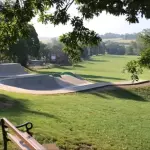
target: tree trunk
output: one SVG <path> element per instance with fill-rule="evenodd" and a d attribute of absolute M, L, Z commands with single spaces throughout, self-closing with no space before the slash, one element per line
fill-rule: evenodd
<path fill-rule="evenodd" d="M 18 63 L 20 63 L 23 67 L 27 67 L 28 57 L 26 56 L 22 57 L 19 57 L 18 59 Z"/>

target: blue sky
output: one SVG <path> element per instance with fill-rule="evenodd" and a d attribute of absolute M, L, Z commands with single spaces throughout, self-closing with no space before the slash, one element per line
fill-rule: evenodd
<path fill-rule="evenodd" d="M 122 34 L 127 33 L 134 33 L 142 31 L 143 29 L 150 28 L 150 20 L 148 20 L 140 18 L 140 23 L 134 24 L 130 24 L 125 20 L 125 16 L 121 16 L 117 17 L 104 13 L 103 13 L 98 17 L 96 17 L 89 21 L 85 21 L 85 26 L 95 31 L 100 34 L 104 34 L 109 32 Z M 63 25 L 59 25 L 55 27 L 53 26 L 55 25 L 49 24 L 45 25 L 37 22 L 37 18 L 35 18 L 31 21 L 35 28 L 40 38 L 41 37 L 57 37 L 67 32 L 72 30 L 71 26 L 69 24 L 65 26 Z M 77 11 L 76 13 L 72 8 L 70 12 L 72 15 L 76 15 Z"/>

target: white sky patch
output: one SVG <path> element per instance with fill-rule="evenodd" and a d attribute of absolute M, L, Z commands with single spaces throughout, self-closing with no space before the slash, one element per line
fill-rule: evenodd
<path fill-rule="evenodd" d="M 109 32 L 121 34 L 130 33 L 136 33 L 142 31 L 143 29 L 150 28 L 150 20 L 146 20 L 144 17 L 143 19 L 141 18 L 139 19 L 140 23 L 132 24 L 130 24 L 126 21 L 125 16 L 121 16 L 117 17 L 109 14 L 107 14 L 104 12 L 98 17 L 94 17 L 93 19 L 89 21 L 85 21 L 85 26 L 92 30 L 96 31 L 99 34 L 104 34 Z M 40 38 L 41 37 L 57 37 L 72 30 L 72 26 L 68 23 L 67 25 L 59 25 L 54 27 L 54 25 L 50 24 L 45 25 L 41 23 L 38 23 L 36 18 L 35 18 L 31 21 L 35 28 Z M 76 9 L 76 7 L 74 4 L 69 10 L 69 12 L 71 15 L 72 16 L 79 15 Z"/>

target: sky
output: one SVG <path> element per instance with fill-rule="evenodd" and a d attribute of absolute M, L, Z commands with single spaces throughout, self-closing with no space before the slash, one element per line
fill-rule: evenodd
<path fill-rule="evenodd" d="M 101 35 L 101 34 L 110 33 L 108 32 L 121 34 L 130 33 L 134 33 L 141 32 L 143 29 L 150 28 L 150 19 L 148 20 L 144 19 L 146 18 L 141 18 L 139 19 L 139 23 L 134 24 L 130 24 L 125 20 L 125 16 L 121 16 L 117 17 L 103 12 L 99 17 L 96 17 L 89 21 L 85 21 L 85 26 Z M 37 23 L 37 18 L 34 18 L 31 22 L 34 26 L 37 32 L 39 37 L 57 37 L 72 30 L 72 29 L 71 25 L 68 24 L 64 26 L 65 25 L 59 25 L 55 27 L 53 26 L 55 25 L 49 24 L 45 25 L 38 22 Z M 71 15 L 77 15 L 75 8 L 74 8 L 70 10 Z"/>

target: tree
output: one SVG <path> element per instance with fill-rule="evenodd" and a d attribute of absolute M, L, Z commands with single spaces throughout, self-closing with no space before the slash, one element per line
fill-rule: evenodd
<path fill-rule="evenodd" d="M 41 42 L 40 43 L 40 50 L 39 51 L 40 59 L 46 58 L 44 59 L 48 60 L 48 55 L 49 57 L 50 49 L 46 46 L 48 45 Z"/>
<path fill-rule="evenodd" d="M 106 50 L 106 46 L 104 42 L 100 42 L 99 47 L 99 54 L 105 54 Z"/>
<path fill-rule="evenodd" d="M 95 32 L 88 29 L 88 28 L 84 27 L 83 20 L 91 19 L 95 16 L 99 16 L 103 11 L 116 16 L 125 15 L 128 22 L 133 23 L 138 22 L 139 15 L 148 19 L 150 18 L 150 5 L 149 0 L 102 0 L 61 0 L 52 0 L 54 1 L 46 0 L 15 0 L 17 1 L 11 0 L 5 0 L 0 6 L 0 37 L 1 40 L 0 45 L 1 49 L 8 49 L 10 45 L 17 41 L 21 37 L 28 36 L 29 33 L 28 28 L 28 21 L 29 23 L 34 16 L 39 15 L 39 20 L 43 23 L 53 23 L 54 25 L 65 24 L 69 21 L 73 27 L 73 31 L 63 35 L 60 37 L 60 41 L 65 44 L 64 50 L 69 56 L 69 58 L 76 62 L 79 60 L 82 51 L 83 51 L 82 47 L 86 45 L 97 45 L 101 39 Z M 80 13 L 82 17 L 76 16 L 71 17 L 68 11 L 72 4 L 75 4 L 77 9 Z M 53 13 L 49 13 L 52 6 L 56 8 Z"/>
<path fill-rule="evenodd" d="M 6 51 L 5 55 L 9 57 L 9 59 L 14 60 L 12 61 L 17 62 L 21 64 L 22 66 L 27 67 L 28 57 L 28 56 L 37 57 L 35 58 L 39 57 L 39 50 L 40 46 L 38 36 L 33 26 L 32 25 L 28 25 L 29 30 L 29 34 L 28 38 L 25 39 L 21 38 L 17 41 L 17 43 L 10 45 L 9 50 Z"/>
<path fill-rule="evenodd" d="M 45 58 L 46 62 L 51 62 L 61 64 L 69 64 L 68 60 L 68 56 L 64 53 L 62 49 L 63 49 L 63 47 L 62 43 L 59 42 L 57 38 L 53 38 L 48 42 L 50 43 L 45 44 L 41 42 L 40 43 L 40 56 L 41 58 Z M 51 60 L 51 56 L 52 56 L 54 55 L 56 56 L 56 60 L 54 61 L 55 60 Z"/>
<path fill-rule="evenodd" d="M 150 69 L 150 29 L 145 29 L 147 30 L 143 30 L 139 35 L 139 39 L 141 40 L 139 40 L 143 45 L 142 44 L 143 49 L 141 51 L 140 56 L 138 60 L 139 61 L 134 61 L 134 62 L 132 61 L 128 62 L 127 66 L 126 64 L 126 69 L 128 73 L 132 73 L 131 77 L 131 79 L 134 75 L 138 76 L 136 78 L 138 81 L 139 79 L 138 75 L 142 73 L 142 71 L 138 71 L 143 69 L 141 68 L 146 68 Z M 131 71 L 132 69 L 132 72 Z"/>
<path fill-rule="evenodd" d="M 126 47 L 126 54 L 129 55 L 139 55 L 139 51 L 137 42 L 136 41 L 132 41 L 129 45 L 130 46 Z"/>
<path fill-rule="evenodd" d="M 126 50 L 126 54 L 129 55 L 134 55 L 135 54 L 134 51 L 133 47 L 131 45 L 127 47 Z"/>
<path fill-rule="evenodd" d="M 119 43 L 111 42 L 107 42 L 106 47 L 107 50 L 106 50 L 108 54 L 120 55 L 124 55 L 125 53 L 125 47 L 121 45 L 117 44 Z"/>
<path fill-rule="evenodd" d="M 127 72 L 126 71 L 131 74 L 131 77 L 133 84 L 134 82 L 139 80 L 139 75 L 143 73 L 143 70 L 139 62 L 140 61 L 133 60 L 129 62 L 128 62 L 123 71 L 123 72 Z"/>

